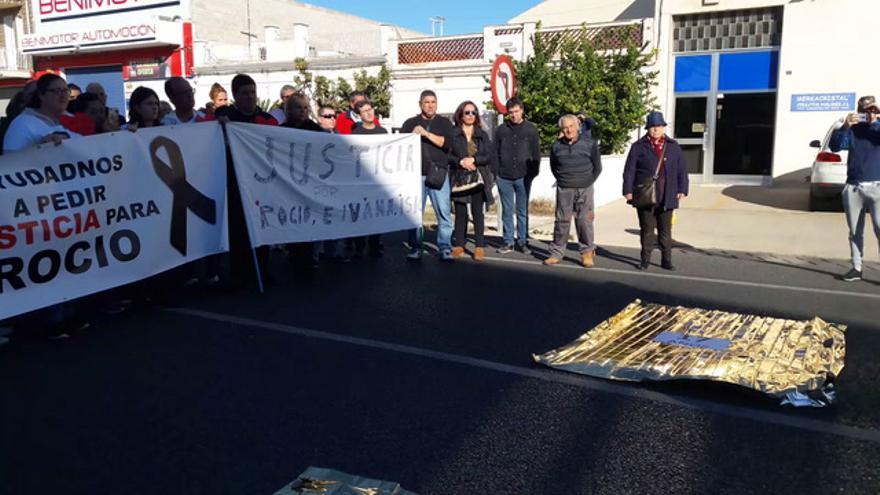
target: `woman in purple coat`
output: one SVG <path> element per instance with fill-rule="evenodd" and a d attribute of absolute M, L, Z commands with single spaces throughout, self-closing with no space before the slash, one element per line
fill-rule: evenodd
<path fill-rule="evenodd" d="M 655 206 L 636 207 L 640 229 L 641 255 L 640 270 L 646 270 L 649 266 L 652 251 L 658 236 L 662 254 L 661 267 L 667 270 L 675 270 L 672 261 L 672 219 L 674 209 L 679 208 L 679 201 L 688 195 L 689 185 L 687 167 L 681 148 L 677 142 L 665 135 L 666 125 L 662 112 L 652 112 L 647 115 L 646 123 L 647 135 L 632 144 L 625 166 L 623 176 L 623 196 L 631 203 L 636 185 L 651 181 L 652 177 L 657 173 L 656 187 L 658 202 Z"/>

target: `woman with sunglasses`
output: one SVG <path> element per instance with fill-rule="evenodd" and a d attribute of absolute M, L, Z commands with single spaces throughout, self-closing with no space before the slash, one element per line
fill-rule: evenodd
<path fill-rule="evenodd" d="M 12 121 L 4 137 L 3 146 L 4 153 L 8 153 L 18 151 L 32 147 L 42 143 L 52 142 L 59 145 L 62 140 L 80 135 L 63 127 L 60 120 L 65 113 L 70 99 L 70 90 L 65 80 L 56 74 L 45 74 L 38 79 L 35 90 L 28 101 L 26 109 Z"/>
<path fill-rule="evenodd" d="M 455 126 L 451 136 L 449 148 L 449 160 L 455 218 L 455 232 L 454 246 L 451 254 L 453 258 L 461 258 L 465 252 L 468 217 L 467 209 L 469 204 L 474 226 L 475 242 L 473 257 L 474 261 L 481 261 L 485 258 L 484 217 L 484 206 L 491 205 L 494 201 L 492 190 L 494 183 L 491 142 L 486 132 L 482 129 L 476 104 L 470 101 L 465 101 L 459 105 L 454 114 Z"/>

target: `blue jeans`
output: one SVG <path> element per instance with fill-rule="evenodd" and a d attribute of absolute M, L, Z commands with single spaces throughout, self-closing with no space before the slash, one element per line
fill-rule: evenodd
<path fill-rule="evenodd" d="M 452 250 L 451 242 L 453 230 L 453 225 L 451 213 L 451 200 L 450 183 L 448 177 L 440 191 L 428 188 L 424 185 L 424 177 L 422 177 L 422 206 L 421 211 L 423 211 L 425 206 L 426 198 L 430 196 L 432 205 L 438 222 L 438 227 L 437 244 L 440 252 Z M 424 228 L 420 227 L 409 232 L 409 243 L 410 247 L 413 251 L 422 249 L 422 244 L 424 236 Z"/>
<path fill-rule="evenodd" d="M 526 245 L 528 236 L 528 201 L 524 178 L 512 180 L 499 177 L 496 180 L 501 198 L 502 207 L 503 239 L 505 245 Z M 514 203 L 516 216 L 516 237 L 514 233 Z"/>

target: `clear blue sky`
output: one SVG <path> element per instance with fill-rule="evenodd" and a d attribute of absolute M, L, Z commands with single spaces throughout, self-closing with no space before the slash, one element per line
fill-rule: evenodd
<path fill-rule="evenodd" d="M 444 34 L 457 34 L 481 32 L 484 25 L 504 24 L 511 18 L 540 3 L 542 0 L 437 0 L 431 1 L 403 0 L 301 0 L 307 3 L 324 7 L 430 34 L 431 30 L 430 16 L 442 16 L 446 18 Z"/>

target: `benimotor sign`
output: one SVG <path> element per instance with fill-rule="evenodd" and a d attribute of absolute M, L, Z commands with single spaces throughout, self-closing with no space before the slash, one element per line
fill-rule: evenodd
<path fill-rule="evenodd" d="M 131 12 L 138 12 L 142 14 L 146 11 L 165 10 L 166 14 L 174 10 L 178 10 L 182 2 L 178 0 L 34 0 L 34 14 L 37 24 L 55 22 L 74 19 L 92 18 L 109 14 Z"/>
<path fill-rule="evenodd" d="M 121 48 L 133 46 L 179 45 L 181 41 L 180 19 L 189 18 L 189 0 L 32 0 L 36 32 L 22 37 L 22 51 L 30 54 L 88 51 L 92 51 L 108 47 Z"/>

